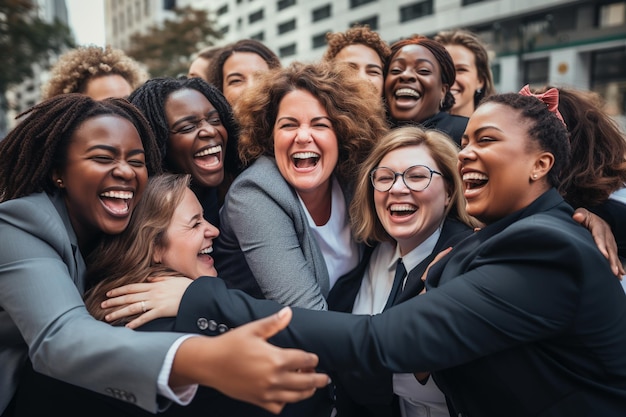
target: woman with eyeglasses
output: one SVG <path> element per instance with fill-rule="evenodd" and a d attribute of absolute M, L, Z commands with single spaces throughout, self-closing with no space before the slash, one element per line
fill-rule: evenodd
<path fill-rule="evenodd" d="M 440 132 L 407 126 L 393 129 L 379 141 L 361 168 L 351 208 L 352 225 L 357 240 L 365 242 L 374 249 L 367 252 L 368 261 L 362 275 L 339 280 L 335 294 L 342 294 L 340 299 L 328 299 L 331 309 L 359 314 L 377 314 L 398 303 L 418 295 L 425 288 L 420 276 L 437 253 L 469 234 L 479 223 L 466 213 L 461 180 L 456 172 L 458 148 Z M 344 372 L 333 378 L 337 385 L 337 407 L 339 415 L 388 416 L 398 415 L 397 399 L 401 416 L 449 417 L 444 395 L 429 377 L 424 386 L 411 374 L 394 374 L 386 371 L 371 377 L 355 372 Z"/>
<path fill-rule="evenodd" d="M 144 113 L 154 132 L 161 151 L 163 171 L 173 173 L 188 174 L 192 176 L 191 187 L 203 206 L 205 219 L 215 225 L 219 225 L 219 209 L 227 188 L 240 171 L 240 166 L 237 154 L 238 128 L 230 105 L 220 91 L 200 78 L 156 78 L 148 81 L 130 95 L 129 100 Z"/>

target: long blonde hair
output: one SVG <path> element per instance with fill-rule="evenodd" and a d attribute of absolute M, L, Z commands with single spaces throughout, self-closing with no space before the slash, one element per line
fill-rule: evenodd
<path fill-rule="evenodd" d="M 100 321 L 113 309 L 102 309 L 100 303 L 107 299 L 106 291 L 128 284 L 146 282 L 150 276 L 177 275 L 181 274 L 166 267 L 152 263 L 155 250 L 167 246 L 166 233 L 176 209 L 182 200 L 186 190 L 189 186 L 191 175 L 163 174 L 151 177 L 145 191 L 133 213 L 127 229 L 119 235 L 106 237 L 87 259 L 87 282 L 90 287 L 85 296 L 85 303 L 89 312 Z M 110 324 L 124 324 L 135 317 L 128 317 Z"/>

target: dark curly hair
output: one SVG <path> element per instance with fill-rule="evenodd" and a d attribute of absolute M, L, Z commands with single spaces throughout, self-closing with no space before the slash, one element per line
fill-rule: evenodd
<path fill-rule="evenodd" d="M 389 46 L 380 36 L 377 32 L 370 29 L 368 25 L 356 25 L 346 31 L 342 32 L 330 32 L 326 34 L 327 48 L 322 60 L 330 61 L 344 48 L 349 45 L 360 44 L 370 48 L 376 52 L 383 64 L 386 62 L 391 52 Z"/>
<path fill-rule="evenodd" d="M 387 131 L 384 111 L 377 93 L 355 76 L 348 65 L 325 62 L 306 64 L 295 62 L 288 67 L 274 70 L 264 74 L 256 85 L 245 92 L 241 97 L 235 109 L 241 128 L 239 151 L 241 160 L 247 165 L 262 155 L 274 156 L 273 131 L 280 103 L 287 93 L 297 90 L 307 91 L 318 99 L 327 112 L 338 140 L 339 150 L 339 159 L 335 171 L 341 183 L 348 184 L 353 182 L 359 165 L 367 156 L 374 143 Z"/>
<path fill-rule="evenodd" d="M 178 78 L 162 77 L 149 80 L 130 95 L 129 100 L 143 112 L 154 132 L 162 155 L 162 170 L 169 172 L 177 172 L 176 168 L 169 165 L 167 155 L 169 146 L 170 130 L 167 120 L 165 108 L 165 102 L 172 93 L 185 89 L 190 89 L 200 92 L 216 109 L 228 135 L 228 140 L 226 146 L 224 166 L 226 172 L 236 175 L 240 169 L 240 164 L 237 154 L 238 126 L 233 115 L 232 108 L 223 95 L 218 89 L 199 78 L 190 78 L 182 77 Z"/>
<path fill-rule="evenodd" d="M 440 111 L 448 111 L 453 107 L 455 100 L 450 90 L 455 81 L 456 73 L 454 63 L 451 56 L 442 44 L 436 41 L 421 35 L 415 35 L 409 38 L 399 40 L 390 45 L 391 53 L 386 62 L 384 69 L 384 77 L 386 78 L 389 71 L 390 63 L 403 47 L 410 45 L 419 45 L 429 50 L 433 55 L 437 61 L 440 70 L 442 83 L 448 86 L 443 100 L 440 107 Z"/>
<path fill-rule="evenodd" d="M 71 93 L 53 97 L 21 113 L 18 117 L 27 116 L 0 143 L 0 200 L 4 201 L 21 197 L 37 192 L 45 191 L 51 193 L 57 189 L 52 180 L 52 171 L 66 165 L 67 150 L 73 134 L 84 121 L 95 117 L 105 115 L 112 115 L 126 119 L 134 125 L 138 132 L 144 148 L 148 174 L 153 175 L 161 172 L 159 150 L 150 126 L 140 111 L 125 99 L 108 99 L 101 101 L 95 101 L 89 97 L 78 93 Z"/>
<path fill-rule="evenodd" d="M 529 121 L 530 125 L 528 132 L 530 137 L 542 151 L 550 152 L 554 157 L 554 164 L 547 176 L 548 183 L 553 187 L 558 188 L 561 182 L 561 177 L 569 165 L 570 161 L 570 148 L 569 135 L 565 126 L 557 117 L 556 115 L 549 110 L 544 102 L 537 98 L 532 96 L 526 96 L 515 93 L 507 93 L 490 96 L 486 98 L 480 103 L 479 107 L 486 103 L 498 103 L 512 108 L 520 112 L 520 116 Z"/>

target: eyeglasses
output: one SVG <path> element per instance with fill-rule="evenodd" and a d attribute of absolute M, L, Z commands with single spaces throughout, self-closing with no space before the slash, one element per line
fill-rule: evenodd
<path fill-rule="evenodd" d="M 212 112 L 206 116 L 206 117 L 194 120 L 185 121 L 175 130 L 170 129 L 169 132 L 173 134 L 189 134 L 194 132 L 199 129 L 202 125 L 203 121 L 212 126 L 221 126 L 222 124 L 220 117 L 214 112 Z"/>
<path fill-rule="evenodd" d="M 416 191 L 424 191 L 430 184 L 434 173 L 443 177 L 443 174 L 424 165 L 416 165 L 408 168 L 402 173 L 396 172 L 389 168 L 385 167 L 378 167 L 372 170 L 370 174 L 371 182 L 375 190 L 382 192 L 386 192 L 390 190 L 395 183 L 398 176 L 402 177 L 404 183 L 409 190 Z"/>

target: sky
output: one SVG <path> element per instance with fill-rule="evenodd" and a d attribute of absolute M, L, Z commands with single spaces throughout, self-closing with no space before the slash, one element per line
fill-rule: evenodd
<path fill-rule="evenodd" d="M 73 32 L 78 45 L 94 44 L 100 46 L 105 46 L 104 13 L 104 0 L 65 0 L 68 13 L 69 25 Z"/>

